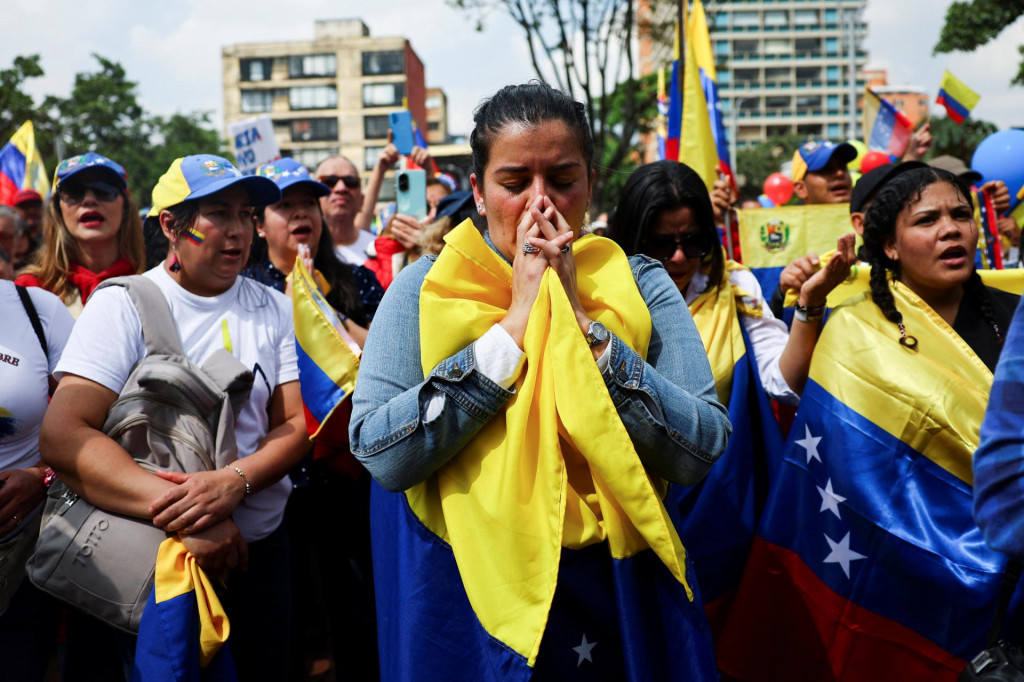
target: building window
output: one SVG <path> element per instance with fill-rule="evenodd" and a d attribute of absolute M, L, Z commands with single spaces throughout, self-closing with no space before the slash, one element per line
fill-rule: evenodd
<path fill-rule="evenodd" d="M 365 170 L 369 171 L 375 168 L 380 155 L 383 150 L 383 146 L 376 146 L 372 147 L 366 147 L 364 150 L 364 166 Z"/>
<path fill-rule="evenodd" d="M 821 109 L 822 100 L 820 96 L 808 95 L 804 96 L 798 96 L 796 100 L 796 105 L 799 110 L 814 109 Z"/>
<path fill-rule="evenodd" d="M 834 55 L 838 54 L 839 48 L 839 43 L 837 38 L 825 38 L 825 51 L 827 55 Z"/>
<path fill-rule="evenodd" d="M 840 124 L 829 123 L 827 127 L 827 138 L 832 139 L 837 139 L 841 137 L 841 128 Z"/>
<path fill-rule="evenodd" d="M 718 72 L 718 85 L 728 87 L 731 83 L 731 72 L 727 70 L 723 70 Z"/>
<path fill-rule="evenodd" d="M 390 127 L 389 115 L 364 116 L 364 139 L 386 139 Z"/>
<path fill-rule="evenodd" d="M 736 40 L 733 44 L 733 54 L 739 57 L 756 57 L 758 54 L 758 41 L 754 40 Z"/>
<path fill-rule="evenodd" d="M 722 11 L 716 11 L 713 16 L 713 26 L 717 29 L 724 29 L 729 27 L 729 13 Z"/>
<path fill-rule="evenodd" d="M 289 78 L 295 78 L 327 77 L 336 75 L 336 54 L 318 54 L 316 55 L 289 56 Z"/>
<path fill-rule="evenodd" d="M 274 90 L 241 90 L 241 111 L 244 113 L 251 113 L 270 112 L 272 107 L 274 94 Z"/>
<path fill-rule="evenodd" d="M 390 106 L 400 106 L 405 95 L 404 83 L 374 83 L 363 85 L 363 107 Z"/>
<path fill-rule="evenodd" d="M 732 17 L 732 26 L 735 28 L 758 27 L 760 24 L 760 18 L 757 12 L 749 11 L 743 11 L 739 12 L 733 12 Z"/>
<path fill-rule="evenodd" d="M 729 41 L 725 40 L 719 40 L 715 42 L 714 52 L 715 56 L 728 56 L 730 51 L 730 45 Z"/>
<path fill-rule="evenodd" d="M 838 113 L 840 106 L 840 97 L 837 95 L 827 95 L 827 108 L 829 113 Z"/>
<path fill-rule="evenodd" d="M 432 95 L 428 95 L 425 100 L 425 107 L 428 109 L 440 109 L 443 105 L 443 99 L 440 95 L 434 94 Z"/>
<path fill-rule="evenodd" d="M 380 52 L 364 52 L 362 55 L 362 74 L 365 76 L 405 74 L 404 61 L 404 53 L 401 51 L 384 51 Z"/>
<path fill-rule="evenodd" d="M 776 10 L 772 11 L 764 11 L 764 25 L 775 27 L 786 26 L 788 23 L 788 12 L 784 10 Z"/>
<path fill-rule="evenodd" d="M 839 68 L 836 66 L 826 66 L 826 80 L 831 84 L 838 82 L 840 76 L 839 72 Z"/>
<path fill-rule="evenodd" d="M 820 51 L 821 47 L 821 42 L 819 38 L 797 38 L 794 43 L 795 52 L 799 54 L 804 53 L 816 53 Z"/>
<path fill-rule="evenodd" d="M 794 11 L 794 25 L 799 26 L 817 26 L 819 19 L 819 15 L 817 10 L 798 9 Z"/>
<path fill-rule="evenodd" d="M 441 127 L 440 121 L 428 121 L 428 131 L 433 132 L 439 131 Z"/>
<path fill-rule="evenodd" d="M 334 85 L 324 86 L 294 87 L 289 89 L 289 105 L 292 110 L 315 109 L 331 109 L 337 107 L 337 91 Z"/>
<path fill-rule="evenodd" d="M 296 142 L 301 141 L 338 140 L 338 118 L 308 118 L 306 119 L 295 119 L 291 121 L 291 140 Z"/>
<path fill-rule="evenodd" d="M 292 158 L 305 166 L 312 171 L 325 159 L 337 153 L 337 147 L 294 150 L 282 150 L 282 155 Z"/>
<path fill-rule="evenodd" d="M 267 58 L 265 59 L 240 59 L 241 80 L 251 82 L 269 80 L 271 75 L 272 63 L 272 59 Z"/>
<path fill-rule="evenodd" d="M 824 15 L 825 24 L 831 26 L 835 26 L 838 22 L 838 14 L 836 9 L 826 9 Z"/>

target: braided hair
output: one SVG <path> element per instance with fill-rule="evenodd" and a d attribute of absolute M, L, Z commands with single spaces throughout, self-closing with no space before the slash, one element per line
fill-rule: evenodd
<path fill-rule="evenodd" d="M 901 274 L 900 263 L 888 257 L 885 252 L 885 246 L 896 242 L 896 225 L 899 214 L 910 205 L 920 200 L 923 190 L 934 183 L 944 182 L 952 186 L 960 197 L 973 208 L 973 200 L 969 188 L 958 176 L 941 169 L 929 167 L 907 171 L 895 177 L 880 188 L 865 217 L 864 242 L 871 266 L 870 287 L 872 299 L 887 319 L 899 327 L 901 344 L 912 350 L 917 350 L 918 340 L 906 332 L 902 314 L 896 307 L 889 280 L 899 280 Z M 991 300 L 976 270 L 972 270 L 970 277 L 964 284 L 964 293 L 979 310 L 985 320 L 992 328 L 1001 349 L 1004 337 L 996 318 Z"/>

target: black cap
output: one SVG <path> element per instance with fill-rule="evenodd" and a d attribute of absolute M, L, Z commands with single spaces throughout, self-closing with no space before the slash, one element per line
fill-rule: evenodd
<path fill-rule="evenodd" d="M 464 190 L 453 192 L 444 197 L 438 202 L 435 220 L 448 216 L 452 216 L 467 207 L 467 204 L 472 206 L 473 196 L 473 191 Z"/>
<path fill-rule="evenodd" d="M 908 161 L 896 164 L 886 164 L 875 168 L 861 176 L 852 190 L 850 204 L 850 213 L 863 212 L 865 204 L 873 198 L 885 183 L 902 173 L 917 168 L 927 168 L 928 164 L 918 161 Z"/>

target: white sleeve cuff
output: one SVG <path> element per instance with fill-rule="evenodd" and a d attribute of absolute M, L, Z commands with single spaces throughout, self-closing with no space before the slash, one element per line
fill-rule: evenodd
<path fill-rule="evenodd" d="M 511 388 L 519 374 L 522 367 L 523 352 L 508 333 L 499 324 L 495 324 L 475 342 L 474 352 L 476 361 L 476 369 L 491 381 L 505 389 Z"/>
<path fill-rule="evenodd" d="M 610 355 L 612 343 L 610 339 L 601 355 L 596 360 L 597 366 L 602 375 L 606 370 L 610 363 Z"/>

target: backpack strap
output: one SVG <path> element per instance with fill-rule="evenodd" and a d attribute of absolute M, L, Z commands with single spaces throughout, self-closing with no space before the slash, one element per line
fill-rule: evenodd
<path fill-rule="evenodd" d="M 34 331 L 41 346 L 45 357 L 49 360 L 48 351 L 48 345 L 46 339 L 44 330 L 36 308 L 26 287 L 19 285 L 15 285 L 18 294 L 29 318 Z"/>
<path fill-rule="evenodd" d="M 184 352 L 181 344 L 180 337 L 167 301 L 158 285 L 142 275 L 114 277 L 104 281 L 96 289 L 100 289 L 111 286 L 120 286 L 125 288 L 136 309 L 140 319 L 147 355 L 160 354 L 184 356 Z"/>

